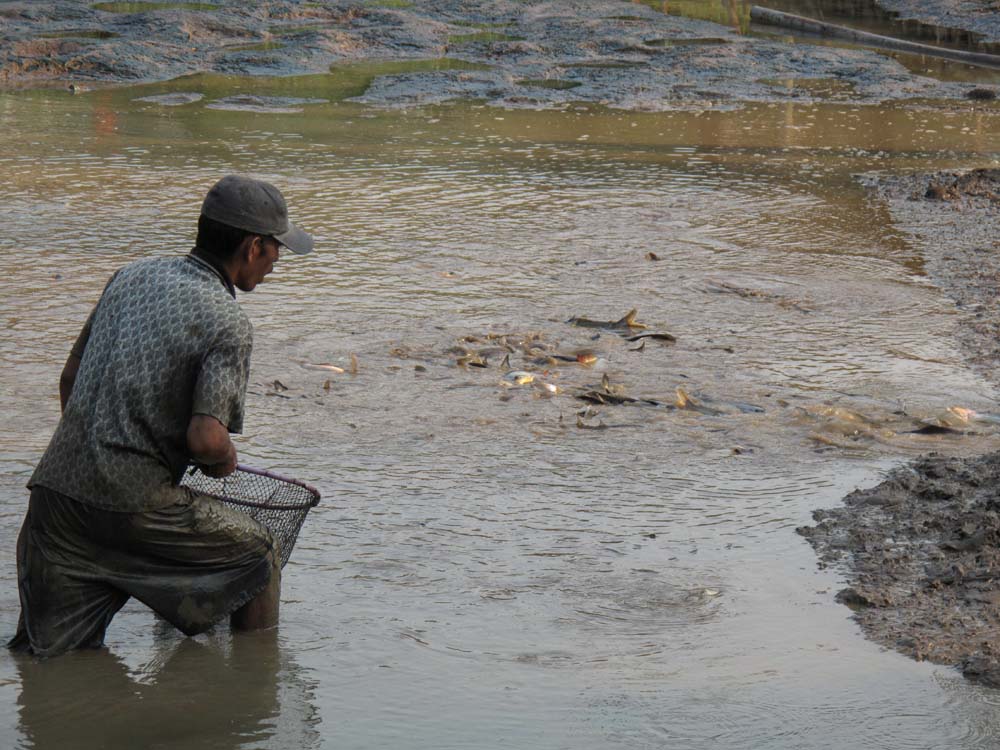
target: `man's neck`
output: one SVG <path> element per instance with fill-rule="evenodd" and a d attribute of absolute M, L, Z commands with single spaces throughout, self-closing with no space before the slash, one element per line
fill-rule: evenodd
<path fill-rule="evenodd" d="M 235 287 L 232 280 L 233 276 L 231 269 L 226 264 L 204 249 L 196 246 L 192 250 L 190 254 L 211 268 L 218 276 L 231 295 L 235 298 Z"/>

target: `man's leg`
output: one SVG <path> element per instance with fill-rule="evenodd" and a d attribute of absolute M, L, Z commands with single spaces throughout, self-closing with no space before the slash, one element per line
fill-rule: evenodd
<path fill-rule="evenodd" d="M 178 488 L 175 504 L 129 516 L 115 535 L 120 559 L 115 566 L 119 574 L 110 581 L 144 603 L 188 636 L 205 631 L 221 620 L 231 619 L 234 625 L 248 629 L 272 627 L 277 623 L 280 586 L 280 563 L 270 531 L 247 514 L 217 499 Z"/>
<path fill-rule="evenodd" d="M 277 627 L 279 616 L 281 569 L 277 554 L 272 550 L 269 554 L 271 566 L 271 575 L 267 585 L 260 593 L 243 606 L 233 612 L 230 618 L 231 628 L 243 630 L 257 630 Z"/>
<path fill-rule="evenodd" d="M 113 616 L 128 600 L 128 594 L 104 582 L 100 562 L 103 551 L 88 538 L 95 513 L 91 508 L 44 488 L 35 487 L 32 491 L 29 507 L 17 544 L 18 581 L 21 607 L 17 633 L 7 646 L 15 650 L 26 650 L 40 656 L 54 656 L 72 649 L 101 647 L 105 631 Z"/>

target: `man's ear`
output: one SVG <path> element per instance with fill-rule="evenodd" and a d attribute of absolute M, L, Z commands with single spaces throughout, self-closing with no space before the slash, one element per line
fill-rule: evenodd
<path fill-rule="evenodd" d="M 255 250 L 254 243 L 257 243 L 256 252 L 260 252 L 260 237 L 257 235 L 246 235 L 237 247 L 237 255 L 242 261 L 246 262 L 253 259 Z"/>

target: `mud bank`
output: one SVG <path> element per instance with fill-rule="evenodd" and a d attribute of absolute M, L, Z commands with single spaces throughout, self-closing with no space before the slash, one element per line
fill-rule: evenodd
<path fill-rule="evenodd" d="M 930 455 L 895 471 L 879 486 L 849 494 L 842 508 L 815 512 L 816 526 L 798 529 L 816 549 L 824 565 L 838 565 L 848 570 L 850 586 L 839 592 L 836 599 L 855 610 L 855 617 L 869 638 L 912 657 L 958 667 L 968 677 L 1000 689 L 1000 587 L 1000 502 L 996 496 L 1000 475 L 1000 453 L 973 459 L 953 459 Z"/>
<path fill-rule="evenodd" d="M 740 35 L 721 25 L 667 15 L 642 4 L 626 2 L 499 2 L 444 0 L 404 3 L 311 2 L 237 3 L 92 3 L 64 1 L 52 3 L 0 2 L 0 83 L 9 86 L 98 82 L 115 84 L 164 80 L 196 72 L 278 76 L 327 73 L 332 65 L 371 60 L 458 60 L 473 70 L 446 69 L 382 76 L 357 100 L 373 105 L 398 107 L 473 98 L 501 106 L 546 108 L 579 101 L 637 110 L 722 107 L 750 101 L 807 101 L 819 97 L 815 87 L 795 86 L 794 81 L 825 80 L 837 83 L 838 101 L 868 103 L 915 98 L 963 99 L 970 86 L 915 75 L 891 58 L 873 51 L 790 43 Z"/>
<path fill-rule="evenodd" d="M 966 459 L 948 458 L 932 454 L 893 471 L 885 481 L 873 488 L 856 491 L 845 498 L 844 507 L 813 513 L 818 525 L 799 529 L 815 549 L 823 565 L 833 565 L 845 572 L 849 585 L 837 595 L 838 600 L 852 608 L 867 637 L 917 659 L 957 666 L 969 678 L 1000 689 L 1000 485 L 1000 453 Z M 1000 239 L 1000 170 L 980 169 L 973 172 L 862 178 L 888 206 L 897 226 L 910 234 L 925 253 L 927 275 L 953 298 L 964 314 L 956 332 L 973 365 L 994 382 L 1000 382 L 996 368 L 1000 358 L 1000 260 L 996 257 Z"/>
<path fill-rule="evenodd" d="M 949 28 L 962 29 L 981 35 L 984 42 L 1000 42 L 1000 5 L 994 0 L 877 0 L 877 4 L 885 9 L 896 13 L 902 18 Z"/>

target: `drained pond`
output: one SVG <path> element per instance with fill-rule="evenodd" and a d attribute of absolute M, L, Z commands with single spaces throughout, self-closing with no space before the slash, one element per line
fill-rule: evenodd
<path fill-rule="evenodd" d="M 129 260 L 188 251 L 202 194 L 222 173 L 253 173 L 282 187 L 296 222 L 316 234 L 317 253 L 283 257 L 263 287 L 240 299 L 255 326 L 255 350 L 240 461 L 308 481 L 323 492 L 284 571 L 282 623 L 276 638 L 215 633 L 186 640 L 133 601 L 113 620 L 105 650 L 38 663 L 0 651 L 0 745 L 27 748 L 698 748 L 995 747 L 1000 735 L 1000 699 L 949 668 L 916 662 L 866 640 L 834 594 L 843 585 L 794 529 L 907 458 L 929 451 L 962 456 L 1000 447 L 995 388 L 969 364 L 954 335 L 965 315 L 928 279 L 921 252 L 856 178 L 859 173 L 968 168 L 996 163 L 1000 109 L 924 102 L 858 106 L 839 82 L 773 81 L 804 99 L 719 110 L 636 112 L 578 103 L 543 112 L 466 102 L 385 110 L 352 101 L 382 69 L 348 65 L 329 74 L 281 80 L 199 76 L 129 88 L 0 92 L 0 213 L 9 267 L 0 279 L 0 405 L 0 545 L 12 551 L 27 501 L 26 482 L 58 419 L 57 376 L 73 340 L 111 273 Z M 0 634 L 13 635 L 18 610 L 13 554 L 0 567 Z M 618 321 L 632 310 L 645 328 L 614 329 L 577 323 Z"/>

